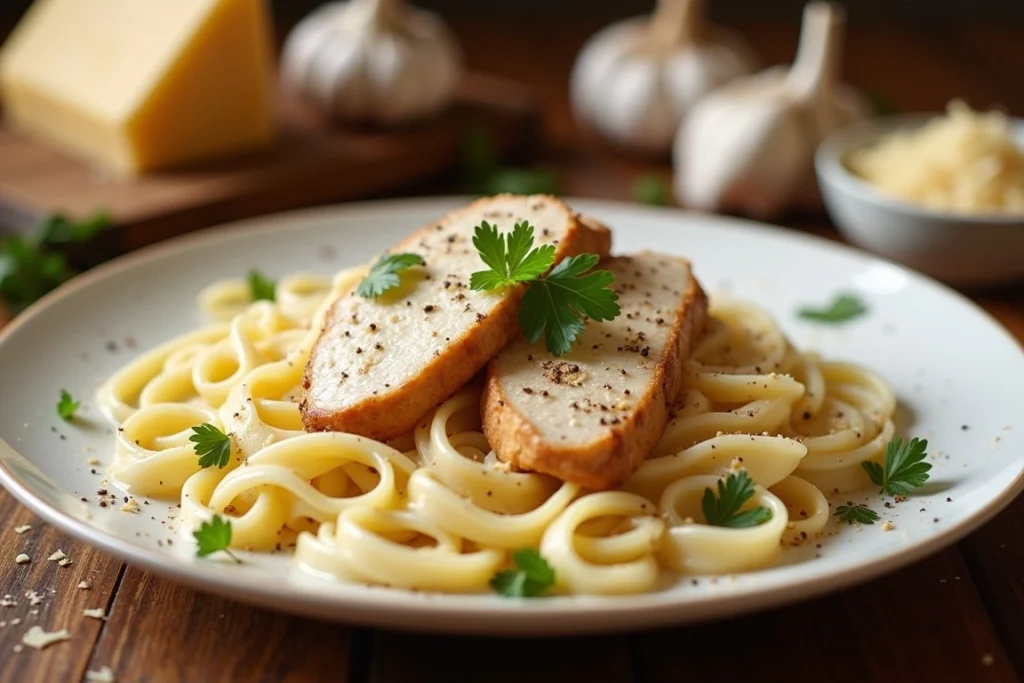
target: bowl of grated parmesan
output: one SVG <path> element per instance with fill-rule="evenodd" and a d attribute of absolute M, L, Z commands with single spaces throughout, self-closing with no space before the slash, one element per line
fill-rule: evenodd
<path fill-rule="evenodd" d="M 1024 122 L 996 111 L 976 112 L 961 101 L 953 101 L 944 114 L 897 116 L 863 121 L 833 133 L 818 148 L 815 160 L 817 177 L 826 208 L 841 234 L 852 243 L 955 285 L 994 285 L 1024 279 Z"/>

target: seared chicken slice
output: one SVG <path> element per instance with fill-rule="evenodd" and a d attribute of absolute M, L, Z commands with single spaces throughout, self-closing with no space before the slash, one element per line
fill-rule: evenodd
<path fill-rule="evenodd" d="M 591 489 L 608 489 L 622 482 L 639 466 L 663 436 L 671 408 L 681 396 L 683 364 L 705 323 L 707 300 L 685 259 L 643 252 L 635 256 L 611 258 L 600 265 L 617 276 L 612 286 L 618 292 L 621 313 L 613 322 L 589 322 L 572 350 L 557 358 L 546 352 L 542 342 L 531 344 L 520 338 L 490 362 L 482 404 L 484 432 L 499 459 L 521 469 L 546 473 Z"/>
<path fill-rule="evenodd" d="M 511 232 L 516 222 L 526 219 L 534 228 L 535 246 L 551 244 L 556 246 L 555 264 L 567 256 L 589 252 L 605 257 L 610 249 L 611 231 L 596 223 L 587 223 L 555 197 L 502 195 L 480 200 L 421 229 L 391 249 L 390 253 L 417 253 L 427 264 L 403 272 L 401 285 L 375 298 L 365 298 L 350 290 L 333 303 L 320 336 L 314 346 L 304 374 L 301 410 L 306 430 L 347 432 L 383 440 L 411 431 L 420 417 L 459 389 L 518 333 L 517 314 L 525 287 L 521 285 L 494 292 L 472 291 L 469 287 L 471 273 L 487 269 L 472 242 L 475 227 L 485 220 L 503 232 Z"/>

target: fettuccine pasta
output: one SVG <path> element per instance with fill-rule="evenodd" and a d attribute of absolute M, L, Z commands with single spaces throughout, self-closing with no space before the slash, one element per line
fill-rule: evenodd
<path fill-rule="evenodd" d="M 798 352 L 767 313 L 742 302 L 713 301 L 708 328 L 685 367 L 687 393 L 650 458 L 616 490 L 595 492 L 539 474 L 514 471 L 496 459 L 480 429 L 479 387 L 469 385 L 422 418 L 413 432 L 385 443 L 346 433 L 305 433 L 298 409 L 303 371 L 329 302 L 365 273 L 352 268 L 330 280 L 314 275 L 297 275 L 278 282 L 275 301 L 252 301 L 244 282 L 220 282 L 203 291 L 198 304 L 212 325 L 186 334 L 142 355 L 111 377 L 100 390 L 101 407 L 118 428 L 111 475 L 134 495 L 179 501 L 188 531 L 217 514 L 232 521 L 232 547 L 257 552 L 292 552 L 295 566 L 346 581 L 413 589 L 462 593 L 484 591 L 518 548 L 536 548 L 556 572 L 558 591 L 579 594 L 621 594 L 654 591 L 662 574 L 726 574 L 770 567 L 786 549 L 820 535 L 830 518 L 827 494 L 863 487 L 869 482 L 860 463 L 880 460 L 893 433 L 894 396 L 883 380 L 863 368 Z M 706 525 L 701 506 L 703 494 L 730 472 L 744 469 L 757 486 L 748 505 L 768 508 L 771 520 L 748 529 Z M 232 457 L 225 467 L 201 468 L 189 438 L 191 428 L 207 422 L 233 437 Z"/>

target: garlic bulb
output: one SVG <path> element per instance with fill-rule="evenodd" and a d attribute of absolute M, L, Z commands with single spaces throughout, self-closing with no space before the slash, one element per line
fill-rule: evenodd
<path fill-rule="evenodd" d="M 681 124 L 674 146 L 675 185 L 678 197 L 685 206 L 706 210 L 734 210 L 765 218 L 772 217 L 795 203 L 817 195 L 813 171 L 813 156 L 818 143 L 836 128 L 869 116 L 870 109 L 860 94 L 838 82 L 844 15 L 840 7 L 820 1 L 806 5 L 796 59 L 790 69 L 776 67 L 737 81 L 706 97 L 689 111 Z"/>
<path fill-rule="evenodd" d="M 440 111 L 450 102 L 462 70 L 461 54 L 454 37 L 440 18 L 434 14 L 409 6 L 402 0 L 351 0 L 325 4 L 301 21 L 288 36 L 282 54 L 282 77 L 285 85 L 310 101 L 330 118 L 348 121 L 366 121 L 384 124 L 397 125 L 428 117 Z"/>
<path fill-rule="evenodd" d="M 706 24 L 702 15 L 703 0 L 658 0 L 657 9 L 651 17 L 639 17 L 610 25 L 589 39 L 581 51 L 574 66 L 570 86 L 572 103 L 577 119 L 614 143 L 635 150 L 660 154 L 669 152 L 682 115 L 700 97 L 738 77 L 752 72 L 757 62 L 746 44 L 733 34 Z"/>

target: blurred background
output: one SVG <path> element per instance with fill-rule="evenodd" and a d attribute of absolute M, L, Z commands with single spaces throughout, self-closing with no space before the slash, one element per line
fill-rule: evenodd
<path fill-rule="evenodd" d="M 1024 18 L 1024 3 L 1017 0 L 849 0 L 844 3 L 853 21 L 946 21 L 967 19 L 1010 20 Z M 648 11 L 650 3 L 639 0 L 563 0 L 557 3 L 546 0 L 425 0 L 417 5 L 447 14 L 470 18 L 520 17 L 535 12 L 544 17 L 578 17 L 582 14 L 593 21 Z M 776 20 L 794 20 L 798 18 L 803 4 L 800 0 L 717 0 L 711 4 L 711 17 L 723 21 Z M 320 2 L 316 0 L 274 0 L 275 15 L 286 21 L 298 19 Z M 4 0 L 0 5 L 0 14 L 15 18 L 30 4 L 30 0 Z"/>
<path fill-rule="evenodd" d="M 701 141 L 719 141 L 706 150 L 672 155 L 672 135 L 651 141 L 662 104 L 635 94 L 669 73 L 665 57 L 646 55 L 654 81 L 607 78 L 591 88 L 589 107 L 572 96 L 570 80 L 595 34 L 625 19 L 688 4 L 679 0 L 424 0 L 410 4 L 434 12 L 451 30 L 451 42 L 465 69 L 446 72 L 438 45 L 410 49 L 406 74 L 381 91 L 377 105 L 363 103 L 361 112 L 342 112 L 372 75 L 332 73 L 334 92 L 311 94 L 310 80 L 324 65 L 278 68 L 272 79 L 274 144 L 157 168 L 112 181 L 46 135 L 36 135 L 29 115 L 20 120 L 8 101 L 0 127 L 0 232 L 30 234 L 55 211 L 79 218 L 103 212 L 111 224 L 91 247 L 70 256 L 77 267 L 185 232 L 261 214 L 341 201 L 452 193 L 538 192 L 673 205 L 750 216 L 854 243 L 951 281 L 971 284 L 991 270 L 991 256 L 979 255 L 972 273 L 962 272 L 962 242 L 978 243 L 970 220 L 960 221 L 964 234 L 947 253 L 948 264 L 936 264 L 927 233 L 912 254 L 887 251 L 886 235 L 855 235 L 820 198 L 812 167 L 813 149 L 832 131 L 856 120 L 909 113 L 940 114 L 956 99 L 975 109 L 1020 116 L 1024 107 L 1024 0 L 850 0 L 832 3 L 839 17 L 828 68 L 857 101 L 854 112 L 828 104 L 828 129 L 780 143 L 786 149 L 800 148 L 801 177 L 774 198 L 759 199 L 768 182 L 746 186 L 739 201 L 700 200 L 701 189 L 680 189 L 684 163 L 696 162 L 691 178 L 721 159 L 730 131 L 695 135 Z M 739 37 L 743 50 L 693 43 L 701 50 L 693 79 L 719 79 L 706 93 L 684 97 L 686 109 L 731 80 L 795 60 L 806 3 L 800 0 L 704 0 L 702 24 L 724 27 Z M 268 56 L 277 68 L 285 63 L 296 25 L 323 4 L 314 0 L 274 0 L 269 3 L 273 43 Z M 40 32 L 37 56 L 21 60 L 30 83 L 37 64 L 59 73 L 61 53 L 80 38 L 73 29 L 70 36 Z M 31 3 L 27 0 L 0 0 L 0 41 L 13 29 Z M 998 254 L 1024 253 L 1023 226 L 1014 236 L 1005 231 L 982 241 Z M 120 37 L 102 21 L 78 48 L 87 56 Z M 977 153 L 1021 167 L 1020 196 L 1024 199 L 1024 156 L 1005 153 L 1005 140 Z M 224 103 L 197 100 L 165 120 L 220 109 Z M 396 103 L 420 100 L 422 113 L 405 118 Z M 332 35 L 333 49 L 357 42 L 358 35 Z M 694 56 L 689 40 L 676 35 L 674 49 Z M 755 61 L 738 70 L 733 61 L 744 49 Z M 429 104 L 431 89 L 447 90 L 439 108 Z M 105 0 L 84 0 L 95 14 L 106 10 Z M 998 271 L 1020 278 L 1024 267 L 1010 264 Z M 795 117 L 821 109 L 807 102 Z M 361 49 L 381 53 L 377 38 Z M 73 12 L 73 0 L 54 0 Z M 104 79 L 100 68 L 84 78 Z M 600 119 L 629 119 L 628 126 Z M 662 27 L 681 25 L 668 16 Z M 208 125 L 202 115 L 192 128 Z M 603 46 L 609 55 L 622 47 Z"/>

